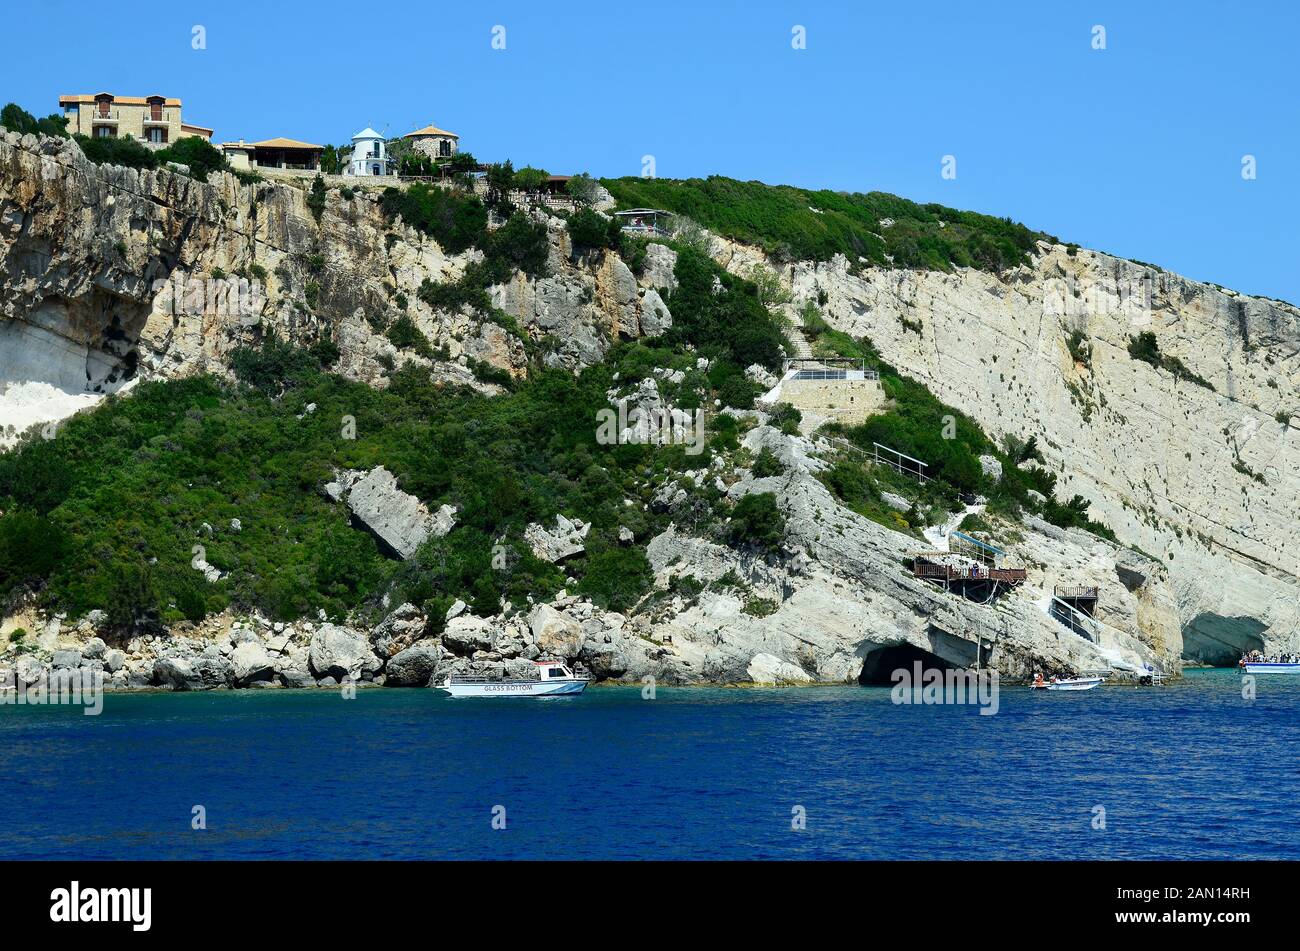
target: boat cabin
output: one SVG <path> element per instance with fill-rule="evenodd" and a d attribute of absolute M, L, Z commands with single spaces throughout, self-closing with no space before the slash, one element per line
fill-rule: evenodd
<path fill-rule="evenodd" d="M 574 678 L 574 674 L 564 663 L 557 661 L 535 661 L 540 679 L 544 681 L 556 678 Z"/>

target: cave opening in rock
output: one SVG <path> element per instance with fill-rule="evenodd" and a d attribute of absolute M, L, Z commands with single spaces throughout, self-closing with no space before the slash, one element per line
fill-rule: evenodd
<path fill-rule="evenodd" d="M 1253 650 L 1264 650 L 1265 644 L 1263 633 L 1267 628 L 1266 624 L 1252 617 L 1246 616 L 1228 617 L 1205 611 L 1194 618 L 1183 627 L 1183 644 L 1182 659 L 1190 663 L 1217 666 L 1235 666 L 1242 655 Z"/>
<path fill-rule="evenodd" d="M 860 686 L 891 686 L 894 682 L 892 675 L 895 670 L 904 669 L 912 672 L 917 661 L 921 663 L 923 671 L 932 669 L 942 671 L 952 669 L 956 666 L 930 652 L 910 644 L 901 644 L 881 647 L 872 651 L 865 656 L 858 680 Z"/>

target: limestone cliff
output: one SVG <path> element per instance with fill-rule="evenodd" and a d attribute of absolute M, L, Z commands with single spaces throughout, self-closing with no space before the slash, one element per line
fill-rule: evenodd
<path fill-rule="evenodd" d="M 600 269 L 572 259 L 561 221 L 551 218 L 551 277 L 519 280 L 492 290 L 493 300 L 516 322 L 518 331 L 468 311 L 434 310 L 417 297 L 421 283 L 454 281 L 478 252 L 448 256 L 435 241 L 383 213 L 377 189 L 331 190 L 318 222 L 307 205 L 306 181 L 270 180 L 245 183 L 224 172 L 203 183 L 171 170 L 143 171 L 90 164 L 71 140 L 0 134 L 0 386 L 41 384 L 50 398 L 47 419 L 83 406 L 82 395 L 113 392 L 136 379 L 207 371 L 225 374 L 229 352 L 271 334 L 306 345 L 328 335 L 340 349 L 339 373 L 381 387 L 390 368 L 412 361 L 428 364 L 436 375 L 473 383 L 463 365 L 472 358 L 518 375 L 527 363 L 526 342 L 545 341 L 547 362 L 576 367 L 600 360 L 614 338 L 662 332 L 672 318 L 655 289 L 642 288 L 616 255 L 607 255 Z M 435 359 L 395 347 L 382 331 L 404 311 L 428 340 Z M 23 424 L 41 421 L 41 410 L 18 415 Z"/>
<path fill-rule="evenodd" d="M 1286 303 L 1248 296 L 1105 254 L 1042 243 L 1032 265 L 1000 276 L 967 268 L 953 273 L 852 267 L 844 258 L 776 266 L 797 304 L 814 300 L 834 328 L 869 338 L 885 360 L 924 383 L 942 400 L 965 411 L 994 436 L 1036 437 L 1066 497 L 1078 493 L 1091 501 L 1093 516 L 1114 530 L 1121 541 L 1158 559 L 1165 566 L 1182 630 L 1181 652 L 1190 660 L 1226 661 L 1245 649 L 1294 650 L 1300 643 L 1300 521 L 1300 449 L 1292 416 L 1299 411 L 1296 385 L 1300 378 L 1300 310 Z M 1179 360 L 1190 373 L 1174 373 L 1130 356 L 1129 343 L 1142 332 L 1154 332 L 1161 354 Z M 714 239 L 715 257 L 735 272 L 745 273 L 764 257 L 756 250 Z"/>

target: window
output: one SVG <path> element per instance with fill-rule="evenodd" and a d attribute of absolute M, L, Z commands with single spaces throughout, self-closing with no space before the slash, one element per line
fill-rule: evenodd
<path fill-rule="evenodd" d="M 559 668 L 551 668 L 549 672 L 549 677 L 560 677 L 564 676 L 564 671 Z"/>
<path fill-rule="evenodd" d="M 93 131 L 94 137 L 101 138 L 114 137 L 114 129 L 109 126 L 95 126 Z"/>
<path fill-rule="evenodd" d="M 167 128 L 154 127 L 147 130 L 147 141 L 153 144 L 167 144 Z"/>
<path fill-rule="evenodd" d="M 439 156 L 445 157 L 450 156 L 451 153 L 449 140 L 445 139 L 439 140 L 438 152 Z"/>

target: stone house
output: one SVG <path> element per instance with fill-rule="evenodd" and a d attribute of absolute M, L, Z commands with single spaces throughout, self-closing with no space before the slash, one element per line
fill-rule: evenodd
<path fill-rule="evenodd" d="M 413 150 L 420 152 L 433 159 L 453 157 L 457 152 L 459 135 L 430 125 L 407 134 L 403 137 L 410 145 Z"/>
<path fill-rule="evenodd" d="M 141 97 L 116 96 L 106 91 L 97 94 L 59 96 L 59 109 L 68 122 L 68 133 L 95 137 L 132 137 L 151 148 L 160 149 L 183 137 L 194 136 L 210 142 L 214 130 L 183 121 L 181 113 L 182 100 L 156 95 Z"/>

